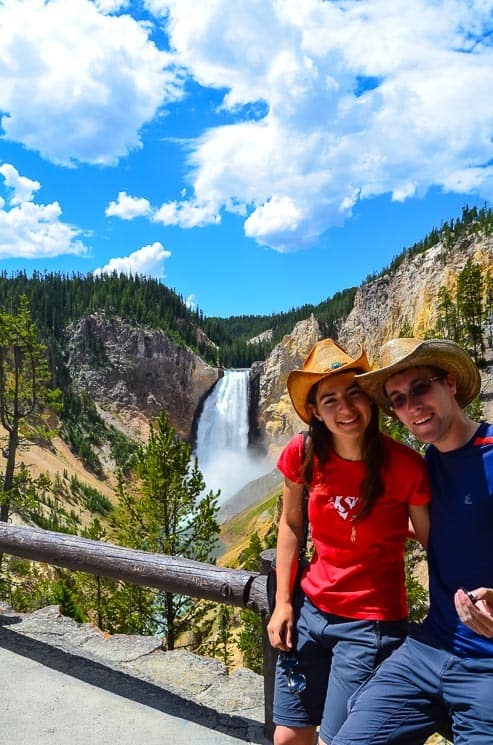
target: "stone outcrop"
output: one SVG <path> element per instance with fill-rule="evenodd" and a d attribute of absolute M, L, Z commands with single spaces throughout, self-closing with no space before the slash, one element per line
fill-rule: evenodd
<path fill-rule="evenodd" d="M 258 386 L 258 424 L 260 432 L 269 448 L 274 453 L 283 445 L 291 435 L 305 426 L 293 410 L 286 388 L 286 382 L 289 372 L 299 367 L 315 342 L 322 338 L 322 334 L 318 321 L 312 314 L 308 319 L 298 322 L 290 335 L 286 335 L 273 350 L 265 362 L 259 363 L 252 367 L 252 382 Z"/>
<path fill-rule="evenodd" d="M 148 420 L 165 409 L 178 433 L 186 439 L 190 439 L 194 415 L 201 401 L 221 376 L 221 370 L 208 365 L 189 349 L 178 345 L 162 331 L 135 326 L 121 319 L 109 319 L 99 313 L 83 317 L 67 328 L 68 369 L 76 387 L 88 394 L 100 408 L 114 414 L 127 425 L 134 436 L 146 436 Z"/>
<path fill-rule="evenodd" d="M 248 344 L 258 344 L 264 342 L 271 342 L 273 335 L 273 329 L 269 329 L 253 337 L 248 340 Z"/>
<path fill-rule="evenodd" d="M 374 360 L 382 343 L 389 339 L 400 335 L 403 329 L 407 329 L 413 336 L 424 337 L 427 331 L 435 327 L 437 320 L 438 292 L 441 286 L 447 287 L 453 297 L 456 287 L 457 277 L 469 258 L 486 269 L 493 266 L 493 237 L 467 236 L 460 240 L 447 252 L 440 242 L 424 253 L 406 257 L 394 273 L 384 275 L 373 281 L 363 283 L 356 294 L 353 308 L 340 329 L 339 340 L 349 351 L 359 343 L 364 345 L 370 359 Z"/>

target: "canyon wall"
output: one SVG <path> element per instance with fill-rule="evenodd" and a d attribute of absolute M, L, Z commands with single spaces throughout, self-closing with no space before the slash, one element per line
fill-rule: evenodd
<path fill-rule="evenodd" d="M 221 376 L 221 370 L 207 364 L 189 349 L 178 345 L 162 331 L 134 326 L 130 322 L 119 319 L 107 319 L 102 313 L 81 317 L 77 322 L 69 326 L 66 331 L 67 340 L 68 368 L 76 389 L 83 391 L 93 399 L 100 411 L 106 412 L 123 422 L 130 432 L 141 439 L 147 435 L 148 420 L 165 409 L 179 434 L 187 440 L 191 438 L 194 415 L 202 400 Z"/>

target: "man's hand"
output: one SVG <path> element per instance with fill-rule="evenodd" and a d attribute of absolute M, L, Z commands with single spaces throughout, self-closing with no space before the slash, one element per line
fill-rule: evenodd
<path fill-rule="evenodd" d="M 454 596 L 454 601 L 457 612 L 461 621 L 470 628 L 477 633 L 488 638 L 493 638 L 493 588 L 480 587 L 472 590 L 467 594 L 462 589 L 458 589 Z M 475 600 L 473 601 L 470 596 Z"/>

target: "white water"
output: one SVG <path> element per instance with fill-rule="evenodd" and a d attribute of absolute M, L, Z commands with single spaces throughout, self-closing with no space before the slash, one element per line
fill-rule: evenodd
<path fill-rule="evenodd" d="M 273 466 L 266 457 L 254 457 L 248 451 L 248 441 L 249 423 L 248 419 L 249 399 L 249 370 L 226 370 L 206 400 L 198 424 L 196 450 L 199 467 L 205 479 L 207 490 L 221 491 L 218 503 L 222 504 L 246 484 L 270 470 Z"/>

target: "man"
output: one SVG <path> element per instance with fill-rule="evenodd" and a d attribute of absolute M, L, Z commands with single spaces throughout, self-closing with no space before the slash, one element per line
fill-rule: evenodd
<path fill-rule="evenodd" d="M 419 439 L 429 445 L 426 454 L 432 492 L 428 554 L 430 591 L 430 610 L 423 624 L 412 627 L 408 638 L 359 690 L 351 702 L 349 716 L 331 745 L 418 745 L 447 721 L 452 721 L 454 745 L 493 745 L 493 426 L 472 421 L 462 410 L 478 393 L 481 384 L 478 370 L 467 354 L 454 342 L 443 340 L 395 339 L 385 344 L 381 349 L 380 369 L 356 377 L 359 383 L 382 408 L 396 417 Z"/>

